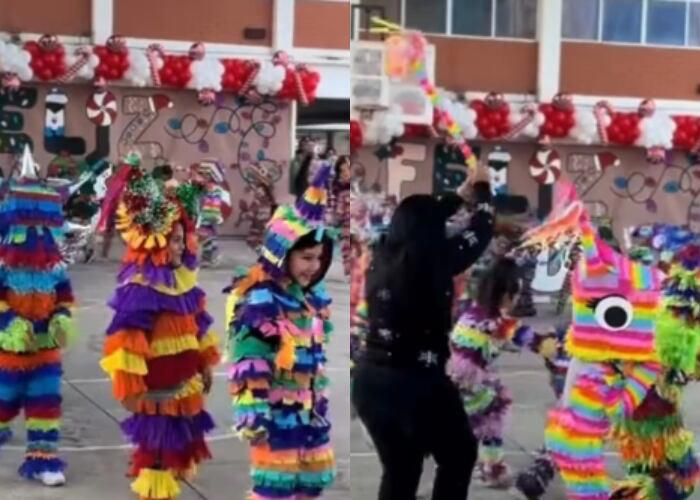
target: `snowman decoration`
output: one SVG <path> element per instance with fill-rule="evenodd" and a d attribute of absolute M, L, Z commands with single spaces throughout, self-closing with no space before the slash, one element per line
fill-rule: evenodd
<path fill-rule="evenodd" d="M 496 146 L 492 152 L 488 155 L 487 162 L 490 179 L 490 184 L 493 196 L 504 195 L 508 195 L 508 185 L 507 178 L 508 168 L 512 158 L 509 152 L 505 150 L 500 146 Z"/>

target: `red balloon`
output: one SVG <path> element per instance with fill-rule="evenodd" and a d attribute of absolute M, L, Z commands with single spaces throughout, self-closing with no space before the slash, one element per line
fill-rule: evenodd
<path fill-rule="evenodd" d="M 54 53 L 48 52 L 43 55 L 44 62 L 48 65 L 54 65 L 56 61 L 56 56 Z"/>
<path fill-rule="evenodd" d="M 560 126 L 556 126 L 553 133 L 554 137 L 561 138 L 565 137 L 566 136 L 566 132 L 564 128 Z"/>
<path fill-rule="evenodd" d="M 94 53 L 100 57 L 101 58 L 106 55 L 107 55 L 108 51 L 109 50 L 105 47 L 107 46 L 96 46 L 94 49 Z"/>
<path fill-rule="evenodd" d="M 53 75 L 52 70 L 48 67 L 44 67 L 38 74 L 39 78 L 46 81 L 53 79 Z"/>
<path fill-rule="evenodd" d="M 36 42 L 32 41 L 28 42 L 24 45 L 24 49 L 28 51 L 33 56 L 42 50 L 40 49 L 39 45 Z"/>
<path fill-rule="evenodd" d="M 558 124 L 562 125 L 565 123 L 566 119 L 567 116 L 565 112 L 561 111 L 557 111 L 554 117 L 554 121 Z"/>
<path fill-rule="evenodd" d="M 121 73 L 119 69 L 115 68 L 110 68 L 107 73 L 107 78 L 109 79 L 116 80 L 120 78 L 121 77 Z"/>
<path fill-rule="evenodd" d="M 573 113 L 571 112 L 567 114 L 566 125 L 569 129 L 574 127 L 576 123 L 576 121 Z"/>
<path fill-rule="evenodd" d="M 550 104 L 542 104 L 540 107 L 540 111 L 547 117 L 545 118 L 550 118 L 550 116 L 554 111 L 554 107 Z"/>
<path fill-rule="evenodd" d="M 482 116 L 477 119 L 477 127 L 480 129 L 485 129 L 492 125 L 490 124 L 492 123 L 488 116 Z"/>
<path fill-rule="evenodd" d="M 495 138 L 498 134 L 498 130 L 493 126 L 489 126 L 485 131 L 485 137 L 489 139 Z"/>

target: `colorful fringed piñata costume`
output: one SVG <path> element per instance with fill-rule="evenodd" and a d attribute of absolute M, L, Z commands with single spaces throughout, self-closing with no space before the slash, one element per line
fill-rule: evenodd
<path fill-rule="evenodd" d="M 485 475 L 501 475 L 507 471 L 503 459 L 504 419 L 512 403 L 512 399 L 509 392 L 503 384 L 494 363 L 506 345 L 510 344 L 546 355 L 555 351 L 555 340 L 536 334 L 531 328 L 508 316 L 491 317 L 478 305 L 471 303 L 461 315 L 451 334 L 450 340 L 451 356 L 447 365 L 448 374 L 458 387 L 475 436 L 480 440 L 481 462 L 480 466 Z"/>
<path fill-rule="evenodd" d="M 201 199 L 199 215 L 197 223 L 198 229 L 199 243 L 202 249 L 201 260 L 203 265 L 216 265 L 219 259 L 218 234 L 218 228 L 224 221 L 231 210 L 224 211 L 226 207 L 230 207 L 230 195 L 224 186 L 225 175 L 222 167 L 218 161 L 209 158 L 195 165 L 196 170 L 204 179 L 203 193 Z"/>
<path fill-rule="evenodd" d="M 698 270 L 700 266 L 700 246 L 693 244 L 687 238 L 687 246 L 676 248 L 672 258 L 665 259 L 665 266 L 668 270 L 668 277 L 664 283 L 664 308 L 658 320 L 656 345 L 663 367 L 663 373 L 656 385 L 631 418 L 615 429 L 615 438 L 619 442 L 621 454 L 629 473 L 627 479 L 618 485 L 618 491 L 632 492 L 626 498 L 643 500 L 647 499 L 680 500 L 690 498 L 700 480 L 700 469 L 693 447 L 694 436 L 692 432 L 685 428 L 681 411 L 683 389 L 690 378 L 695 376 L 700 345 L 700 309 L 697 302 L 698 286 Z M 676 235 L 687 234 L 687 230 L 673 231 Z"/>
<path fill-rule="evenodd" d="M 661 274 L 654 268 L 631 260 L 615 252 L 597 237 L 580 202 L 574 202 L 562 216 L 529 236 L 536 239 L 538 233 L 568 234 L 574 238 L 580 237 L 583 253 L 573 277 L 573 317 L 567 340 L 567 348 L 572 357 L 563 394 L 558 407 L 550 412 L 545 436 L 547 449 L 555 460 L 567 488 L 567 497 L 571 499 L 601 500 L 609 498 L 612 488 L 605 468 L 603 446 L 613 430 L 631 419 L 658 379 L 662 370 L 655 342 L 657 316 L 661 309 Z"/>
<path fill-rule="evenodd" d="M 346 276 L 350 276 L 352 265 L 352 248 L 350 238 L 350 182 L 345 183 L 337 180 L 334 183 L 331 199 L 331 217 L 333 225 L 340 231 L 340 246 L 344 270 Z"/>
<path fill-rule="evenodd" d="M 331 167 L 325 167 L 319 172 L 312 185 L 295 206 L 280 206 L 268 225 L 259 262 L 233 291 L 235 298 L 229 301 L 229 307 L 235 307 L 230 326 L 230 356 L 232 363 L 229 373 L 235 418 L 235 428 L 241 436 L 251 441 L 251 475 L 253 483 L 251 498 L 255 500 L 293 499 L 300 495 L 317 498 L 334 479 L 334 458 L 329 439 L 330 424 L 328 420 L 327 379 L 323 369 L 326 361 L 325 347 L 332 329 L 329 319 L 330 300 L 321 281 L 304 289 L 298 284 L 285 285 L 288 254 L 298 239 L 310 233 L 316 233 L 320 243 L 332 245 L 322 225 L 326 195 L 325 185 Z M 321 277 L 327 272 L 330 260 L 322 270 Z"/>
<path fill-rule="evenodd" d="M 62 363 L 60 350 L 74 330 L 71 312 L 74 300 L 69 278 L 58 248 L 63 228 L 62 198 L 36 178 L 33 161 L 26 150 L 21 178 L 11 183 L 0 209 L 0 364 L 0 446 L 11 437 L 10 423 L 23 410 L 26 418 L 27 446 L 25 459 L 19 470 L 20 474 L 28 479 L 39 478 L 46 484 L 62 484 L 65 480 L 62 475 L 65 464 L 56 456 L 60 436 Z M 46 482 L 46 474 L 60 480 Z"/>
<path fill-rule="evenodd" d="M 165 196 L 162 184 L 133 167 L 117 213 L 117 226 L 127 245 L 117 289 L 109 304 L 116 311 L 107 332 L 101 366 L 112 378 L 114 396 L 133 414 L 122 423 L 122 429 L 136 447 L 131 459 L 130 476 L 136 477 L 131 489 L 142 499 L 172 499 L 180 493 L 177 480 L 194 474 L 197 463 L 211 457 L 203 436 L 215 426 L 205 408 L 204 377 L 219 360 L 218 340 L 210 329 L 212 319 L 205 310 L 205 293 L 197 287 L 196 234 L 190 216 L 197 208 L 180 204 L 178 199 L 199 200 L 185 195 L 188 185 L 179 186 L 178 198 Z M 172 267 L 167 238 L 178 223 L 185 228 L 186 247 L 180 267 Z"/>

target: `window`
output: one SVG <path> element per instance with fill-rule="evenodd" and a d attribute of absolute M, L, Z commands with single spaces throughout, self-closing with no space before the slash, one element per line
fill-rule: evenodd
<path fill-rule="evenodd" d="M 604 41 L 641 43 L 642 0 L 604 0 L 603 17 L 603 33 L 602 37 Z"/>
<path fill-rule="evenodd" d="M 700 46 L 700 3 L 696 0 L 563 0 L 562 36 L 566 39 L 570 39 L 670 46 Z"/>
<path fill-rule="evenodd" d="M 494 37 L 528 39 L 534 39 L 536 35 L 537 0 L 403 0 L 403 17 L 405 26 L 429 33 L 486 37 Z"/>

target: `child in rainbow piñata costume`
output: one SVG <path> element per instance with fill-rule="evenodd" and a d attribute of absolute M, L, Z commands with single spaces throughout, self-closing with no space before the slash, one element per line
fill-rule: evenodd
<path fill-rule="evenodd" d="M 580 202 L 573 202 L 563 215 L 527 234 L 525 246 L 563 238 L 580 239 L 583 253 L 573 278 L 573 319 L 567 340 L 567 348 L 572 357 L 563 394 L 558 407 L 550 412 L 546 435 L 546 447 L 556 462 L 566 485 L 568 498 L 594 500 L 613 498 L 644 499 L 669 499 L 686 498 L 694 480 L 687 476 L 697 476 L 697 466 L 688 463 L 689 440 L 680 422 L 655 418 L 669 416 L 668 407 L 659 396 L 666 384 L 667 358 L 660 353 L 658 317 L 662 310 L 662 274 L 653 267 L 633 261 L 615 252 L 597 237 Z M 605 471 L 603 443 L 612 437 L 620 449 L 629 474 L 628 479 L 613 487 Z M 669 469 L 659 469 L 654 457 L 659 458 L 656 451 L 650 459 L 641 455 L 660 443 L 673 444 L 664 460 Z"/>
<path fill-rule="evenodd" d="M 201 197 L 201 206 L 197 223 L 200 244 L 202 248 L 201 259 L 203 265 L 217 265 L 219 257 L 219 250 L 217 241 L 218 235 L 218 226 L 222 224 L 225 220 L 223 209 L 224 205 L 230 206 L 230 194 L 222 186 L 225 179 L 225 173 L 220 163 L 214 159 L 205 159 L 194 165 L 195 178 L 202 183 L 203 193 Z"/>
<path fill-rule="evenodd" d="M 503 384 L 495 363 L 503 349 L 509 345 L 527 349 L 546 358 L 555 356 L 557 342 L 553 336 L 536 334 L 530 327 L 511 317 L 509 313 L 517 298 L 521 284 L 515 260 L 502 256 L 494 262 L 480 279 L 478 297 L 466 305 L 450 335 L 451 355 L 447 365 L 447 373 L 459 389 L 463 404 L 475 436 L 480 440 L 481 459 L 477 465 L 477 471 L 489 487 L 506 487 L 510 482 L 510 468 L 504 463 L 503 442 L 505 426 L 504 419 L 512 403 L 509 391 Z"/>
<path fill-rule="evenodd" d="M 133 414 L 122 423 L 122 429 L 136 447 L 131 458 L 130 476 L 136 477 L 131 489 L 142 499 L 174 499 L 179 493 L 178 479 L 190 477 L 199 462 L 211 457 L 203 436 L 215 426 L 204 407 L 205 397 L 211 386 L 211 369 L 219 360 L 218 339 L 209 329 L 212 319 L 205 310 L 205 294 L 197 285 L 197 237 L 193 222 L 199 202 L 194 185 L 180 185 L 175 192 L 165 190 L 164 186 L 134 165 L 127 178 L 117 213 L 117 226 L 127 246 L 118 280 L 118 287 L 109 305 L 116 311 L 107 332 L 101 366 L 111 377 L 115 398 Z"/>
<path fill-rule="evenodd" d="M 11 437 L 10 423 L 21 411 L 25 412 L 27 435 L 27 447 L 25 459 L 19 470 L 20 474 L 29 479 L 37 479 L 50 486 L 62 485 L 66 480 L 62 472 L 66 464 L 56 456 L 60 436 L 61 398 L 60 390 L 62 370 L 60 349 L 66 345 L 67 338 L 74 330 L 71 312 L 74 300 L 70 282 L 57 244 L 62 237 L 63 217 L 61 196 L 37 179 L 37 170 L 27 147 L 22 162 L 22 169 L 19 179 L 10 183 L 9 189 L 0 207 L 0 274 L 0 446 Z"/>
<path fill-rule="evenodd" d="M 253 483 L 251 498 L 255 500 L 281 499 L 296 500 L 319 497 L 334 478 L 334 459 L 329 440 L 328 402 L 326 393 L 328 381 L 323 369 L 326 361 L 325 347 L 332 329 L 329 317 L 330 300 L 321 281 L 331 264 L 334 238 L 323 225 L 330 166 L 325 164 L 317 173 L 311 185 L 294 206 L 279 206 L 266 229 L 261 257 L 245 278 L 238 280 L 227 305 L 236 309 L 226 315 L 233 318 L 230 325 L 230 356 L 232 363 L 229 374 L 234 407 L 235 428 L 241 436 L 251 442 L 251 475 Z M 313 273 L 303 280 L 295 275 L 295 263 L 300 254 L 304 258 L 305 252 L 318 253 L 311 256 Z"/>

